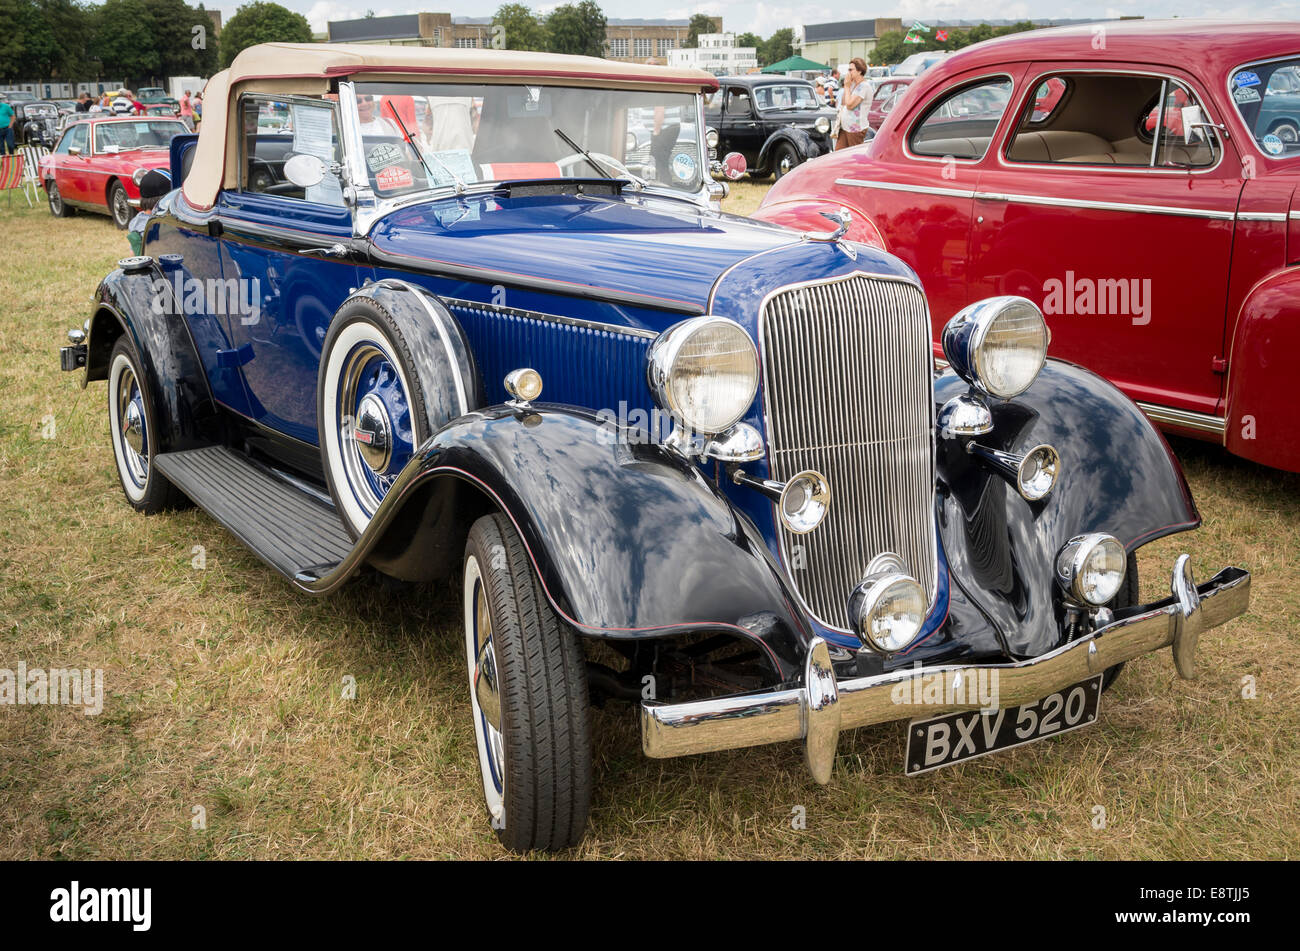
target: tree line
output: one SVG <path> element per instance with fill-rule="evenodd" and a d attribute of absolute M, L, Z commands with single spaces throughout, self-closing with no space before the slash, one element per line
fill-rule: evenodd
<path fill-rule="evenodd" d="M 920 43 L 908 43 L 904 41 L 910 31 L 893 31 L 881 35 L 870 57 L 870 65 L 892 65 L 917 52 L 940 51 L 954 51 L 987 39 L 1037 29 L 1031 21 L 1021 21 L 1012 25 L 994 27 L 988 24 L 979 24 L 968 29 L 955 28 L 944 28 L 946 36 L 942 41 L 935 39 L 939 29 L 931 28 L 929 32 L 917 31 L 913 34 L 920 39 Z"/>

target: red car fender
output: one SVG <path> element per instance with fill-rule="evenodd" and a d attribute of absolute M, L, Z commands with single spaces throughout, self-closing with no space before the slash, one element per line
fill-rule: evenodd
<path fill-rule="evenodd" d="M 1300 266 L 1279 271 L 1260 281 L 1247 295 L 1238 314 L 1230 353 L 1226 413 L 1225 446 L 1232 453 L 1266 465 L 1292 471 L 1300 471 L 1300 422 L 1293 410 L 1291 361 L 1300 348 Z"/>
<path fill-rule="evenodd" d="M 834 227 L 821 213 L 837 214 L 841 210 L 848 210 L 852 216 L 852 221 L 845 236 L 849 240 L 887 250 L 883 237 L 866 212 L 844 202 L 821 199 L 799 198 L 765 204 L 752 214 L 753 218 L 788 227 L 803 232 L 824 232 Z"/>

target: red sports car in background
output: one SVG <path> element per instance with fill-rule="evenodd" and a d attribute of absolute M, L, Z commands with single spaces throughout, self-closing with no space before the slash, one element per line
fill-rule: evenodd
<path fill-rule="evenodd" d="M 89 116 L 67 126 L 54 150 L 40 161 L 40 179 L 47 193 L 51 213 L 57 217 L 67 217 L 79 209 L 110 215 L 119 228 L 126 229 L 139 204 L 139 189 L 133 177 L 137 172 L 168 167 L 170 138 L 190 131 L 182 121 L 170 118 Z"/>
<path fill-rule="evenodd" d="M 969 303 L 993 295 L 1026 296 L 1042 309 L 1052 332 L 1051 355 L 1083 365 L 1111 379 L 1167 431 L 1223 443 L 1231 452 L 1268 465 L 1300 472 L 1300 417 L 1295 412 L 1290 357 L 1300 352 L 1300 139 L 1300 97 L 1280 91 L 1300 65 L 1300 40 L 1292 24 L 1177 21 L 1124 22 L 1040 30 L 979 43 L 946 58 L 915 80 L 872 142 L 794 170 L 768 192 L 755 218 L 824 233 L 824 213 L 851 212 L 847 238 L 884 247 L 914 267 L 928 294 L 935 343 L 948 320 Z"/>

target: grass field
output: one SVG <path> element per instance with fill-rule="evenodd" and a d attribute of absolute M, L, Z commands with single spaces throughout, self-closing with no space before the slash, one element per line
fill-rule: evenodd
<path fill-rule="evenodd" d="M 62 706 L 0 706 L 0 858 L 502 858 L 483 815 L 465 690 L 456 596 L 450 584 L 434 586 L 400 602 L 375 580 L 358 580 L 327 601 L 299 596 L 199 510 L 144 519 L 125 505 L 112 467 L 103 382 L 81 391 L 78 374 L 59 373 L 56 354 L 67 327 L 81 325 L 98 279 L 128 252 L 125 239 L 104 216 L 56 220 L 16 198 L 12 210 L 0 206 L 5 258 L 0 290 L 0 666 L 103 668 L 108 698 L 98 717 Z M 588 836 L 577 858 L 1262 858 L 1300 855 L 1300 479 L 1233 459 L 1214 447 L 1177 443 L 1206 523 L 1200 531 L 1157 542 L 1140 553 L 1144 599 L 1161 597 L 1176 553 L 1189 549 L 1199 579 L 1233 562 L 1255 572 L 1250 614 L 1201 638 L 1201 679 L 1178 681 L 1167 652 L 1134 660 L 1104 699 L 1098 726 L 916 779 L 901 776 L 905 725 L 891 724 L 843 735 L 831 785 L 812 784 L 796 744 L 668 761 L 645 760 L 630 707 L 612 705 L 596 714 L 596 797 Z M 734 188 L 728 210 L 752 211 L 763 189 L 749 183 Z M 357 698 L 342 699 L 344 677 L 355 677 Z M 1244 677 L 1255 678 L 1255 699 L 1243 698 Z M 807 828 L 791 827 L 799 806 Z"/>

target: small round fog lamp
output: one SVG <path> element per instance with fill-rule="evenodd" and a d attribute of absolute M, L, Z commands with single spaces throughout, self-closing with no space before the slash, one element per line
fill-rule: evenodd
<path fill-rule="evenodd" d="M 529 368 L 521 368 L 510 372 L 505 378 L 504 383 L 505 388 L 513 399 L 522 403 L 529 403 L 538 398 L 542 392 L 543 384 L 541 376 L 536 370 Z"/>
<path fill-rule="evenodd" d="M 1075 600 L 1095 606 L 1105 605 L 1116 596 L 1125 579 L 1127 561 L 1126 550 L 1115 537 L 1104 533 L 1092 533 L 1073 538 L 1063 548 L 1057 560 L 1057 578 Z"/>

